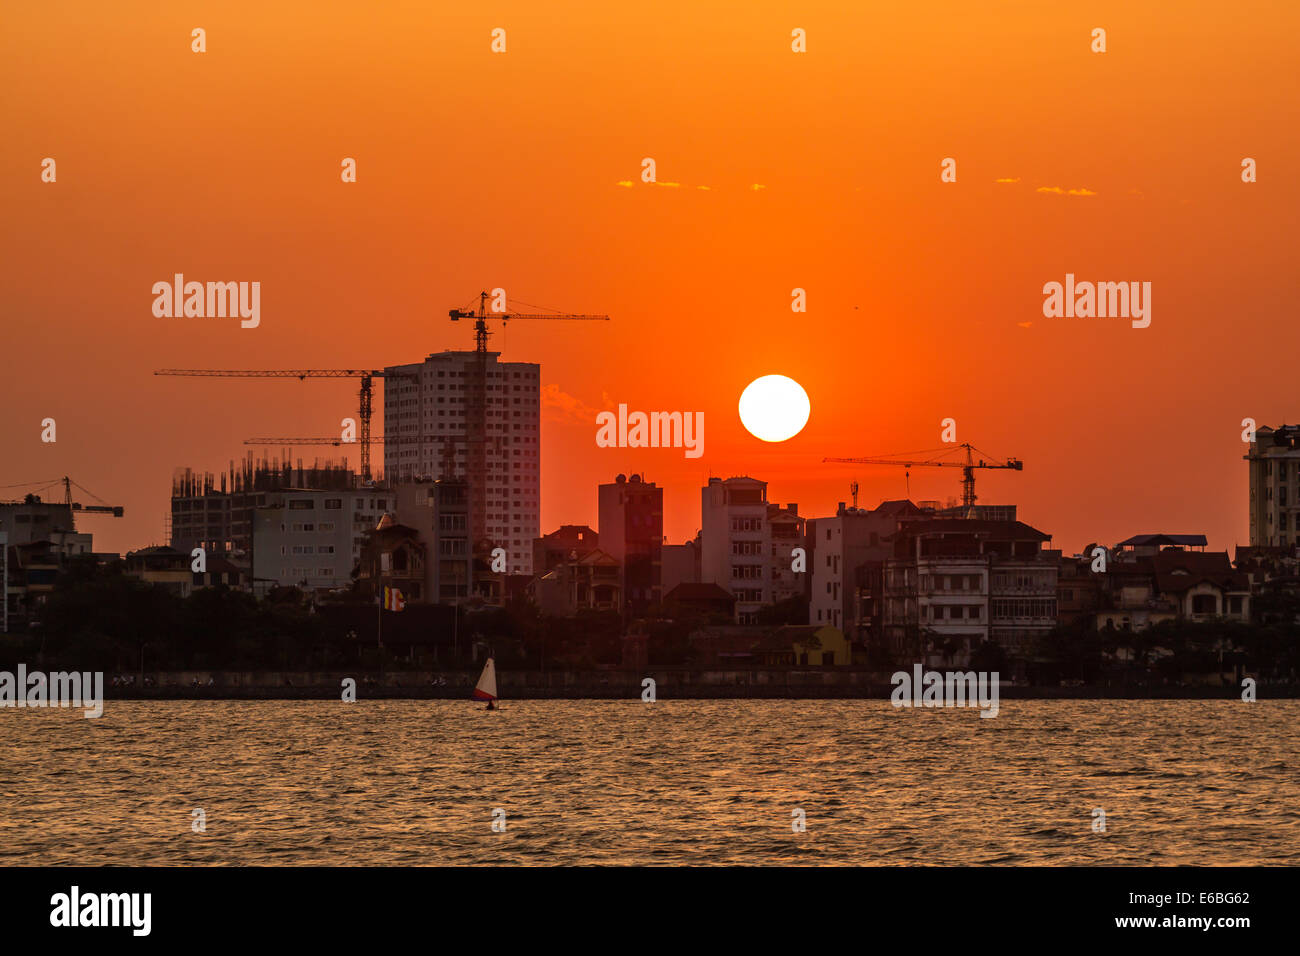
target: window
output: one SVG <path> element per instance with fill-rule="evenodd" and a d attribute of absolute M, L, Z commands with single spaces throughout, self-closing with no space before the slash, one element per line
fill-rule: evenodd
<path fill-rule="evenodd" d="M 289 503 L 289 510 L 314 510 L 314 499 L 292 499 Z"/>

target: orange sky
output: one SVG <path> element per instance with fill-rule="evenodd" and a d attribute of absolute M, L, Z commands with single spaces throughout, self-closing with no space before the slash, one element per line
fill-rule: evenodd
<path fill-rule="evenodd" d="M 1291 2 L 1183 3 L 553 3 L 436 4 L 432 3 L 11 3 L 0 14 L 0 61 L 6 100 L 0 163 L 0 304 L 4 317 L 0 486 L 69 474 L 128 517 L 84 519 L 102 551 L 161 543 L 173 467 L 223 470 L 249 436 L 332 435 L 355 409 L 355 384 L 154 378 L 157 367 L 381 367 L 472 344 L 471 330 L 445 314 L 496 285 L 523 302 L 613 316 L 612 323 L 516 323 L 492 341 L 508 359 L 541 362 L 544 380 L 581 408 L 704 411 L 705 455 L 596 448 L 594 420 L 551 408 L 543 421 L 542 526 L 596 522 L 596 483 L 636 470 L 665 487 L 665 532 L 677 542 L 699 527 L 699 487 L 709 476 L 747 473 L 768 480 L 770 498 L 826 515 L 857 477 L 864 505 L 905 493 L 902 469 L 821 465 L 823 455 L 879 455 L 938 446 L 940 419 L 956 418 L 959 439 L 1025 462 L 1024 472 L 983 472 L 977 486 L 984 503 L 1010 502 L 1067 550 L 1147 531 L 1204 532 L 1218 549 L 1247 541 L 1241 419 L 1272 425 L 1299 420 L 1296 241 L 1299 6 Z M 1044 319 L 1042 285 L 1069 272 L 1081 279 L 1153 282 L 1153 324 L 1143 331 L 1115 319 Z M 262 325 L 245 331 L 236 320 L 154 318 L 151 285 L 178 271 L 193 279 L 261 281 Z M 749 380 L 774 371 L 800 380 L 813 402 L 808 427 L 785 445 L 764 445 L 741 428 L 735 403 Z M 957 495 L 957 470 L 913 471 L 913 499 Z M 645 156 L 677 187 L 638 182 Z M 808 290 L 808 314 L 790 313 L 791 288 Z M 340 183 L 342 157 L 358 159 L 358 183 Z M 490 30 L 506 28 L 508 53 L 490 53 Z M 1259 183 L 1241 183 L 1240 161 L 1258 160 Z M 57 419 L 58 443 L 40 443 L 42 418 Z M 958 182 L 939 182 L 942 158 L 957 159 Z M 807 30 L 808 53 L 790 52 L 792 28 Z M 39 181 L 45 156 L 57 159 L 58 183 Z M 1107 29 L 1107 53 L 1090 52 L 1092 28 Z M 206 28 L 208 53 L 190 52 L 194 26 Z M 1090 197 L 1038 192 L 1039 187 L 1091 190 Z"/>

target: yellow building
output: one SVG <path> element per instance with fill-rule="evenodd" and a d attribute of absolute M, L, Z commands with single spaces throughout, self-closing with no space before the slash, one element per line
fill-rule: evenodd
<path fill-rule="evenodd" d="M 801 626 L 785 626 L 778 628 L 756 645 L 755 654 L 761 664 L 768 666 L 847 666 L 851 664 L 851 651 L 849 641 L 840 629 L 830 625 L 805 625 Z"/>

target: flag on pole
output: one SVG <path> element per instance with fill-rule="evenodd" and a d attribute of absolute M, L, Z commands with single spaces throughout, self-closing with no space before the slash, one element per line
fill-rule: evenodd
<path fill-rule="evenodd" d="M 385 587 L 384 591 L 383 608 L 392 611 L 400 611 L 404 609 L 405 605 L 405 598 L 400 589 Z"/>

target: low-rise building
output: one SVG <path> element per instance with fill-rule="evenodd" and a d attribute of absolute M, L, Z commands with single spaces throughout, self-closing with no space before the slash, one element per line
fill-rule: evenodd
<path fill-rule="evenodd" d="M 788 625 L 775 628 L 756 643 L 754 651 L 758 663 L 764 666 L 826 666 L 849 666 L 853 661 L 849 642 L 840 629 L 829 625 Z"/>
<path fill-rule="evenodd" d="M 542 613 L 553 616 L 571 617 L 584 610 L 605 611 L 622 611 L 621 569 L 618 561 L 599 548 L 574 560 L 565 562 L 546 572 L 535 577 L 529 587 L 530 597 Z"/>
<path fill-rule="evenodd" d="M 735 597 L 725 589 L 713 583 L 697 583 L 690 582 L 677 585 L 664 596 L 664 606 L 670 615 L 679 611 L 702 615 L 709 618 L 734 619 Z"/>
<path fill-rule="evenodd" d="M 587 525 L 569 525 L 562 525 L 555 531 L 533 540 L 533 569 L 537 575 L 553 569 L 564 562 L 575 560 L 599 547 L 599 534 Z"/>
<path fill-rule="evenodd" d="M 427 546 L 417 529 L 398 523 L 385 514 L 374 531 L 367 536 L 358 567 L 358 588 L 368 600 L 381 601 L 385 589 L 397 588 L 406 602 L 418 603 L 427 602 L 426 580 Z"/>
<path fill-rule="evenodd" d="M 988 640 L 1001 647 L 1009 656 L 1024 659 L 1032 653 L 1036 641 L 1057 625 L 1057 565 L 1051 553 L 1044 553 L 1043 544 L 1051 537 L 1019 521 L 938 518 L 905 523 L 894 537 L 894 555 L 884 562 L 882 627 L 892 653 L 899 656 L 913 655 L 924 664 L 969 666 L 971 653 Z"/>
<path fill-rule="evenodd" d="M 698 533 L 693 540 L 680 545 L 663 545 L 661 551 L 661 593 L 666 597 L 677 585 L 686 583 L 693 584 L 701 583 L 701 539 Z"/>

